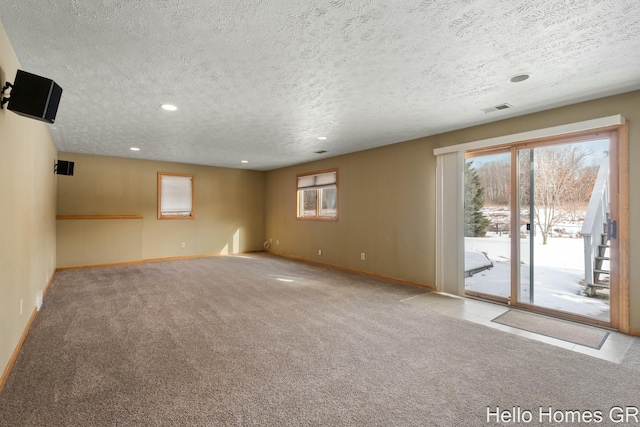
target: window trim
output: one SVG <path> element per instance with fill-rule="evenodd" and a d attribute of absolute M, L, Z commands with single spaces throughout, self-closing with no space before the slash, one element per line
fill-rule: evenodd
<path fill-rule="evenodd" d="M 157 172 L 157 220 L 190 220 L 195 219 L 195 174 L 194 174 L 164 172 Z M 162 192 L 162 177 L 164 176 L 187 177 L 191 179 L 191 214 L 187 216 L 175 215 L 163 215 L 161 210 Z"/>
<path fill-rule="evenodd" d="M 339 186 L 338 168 L 333 168 L 324 170 L 298 174 L 296 176 L 295 186 L 296 192 L 296 219 L 306 221 L 321 221 L 338 222 L 338 184 Z M 328 174 L 335 173 L 335 184 L 336 194 L 335 209 L 336 213 L 335 216 L 320 216 L 321 206 L 319 205 L 321 198 L 317 191 L 316 192 L 316 216 L 300 216 L 300 192 L 305 188 L 299 188 L 298 185 L 300 177 Z M 319 190 L 322 188 L 317 188 L 315 189 Z"/>

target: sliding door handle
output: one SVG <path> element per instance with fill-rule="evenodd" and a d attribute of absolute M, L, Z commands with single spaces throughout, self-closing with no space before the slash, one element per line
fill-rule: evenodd
<path fill-rule="evenodd" d="M 609 219 L 607 219 L 607 235 L 609 239 L 616 239 L 617 237 L 617 222 L 613 220 Z"/>

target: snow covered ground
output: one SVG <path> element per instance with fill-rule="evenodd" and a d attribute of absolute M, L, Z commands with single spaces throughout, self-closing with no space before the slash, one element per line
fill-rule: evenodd
<path fill-rule="evenodd" d="M 544 307 L 609 321 L 609 301 L 600 291 L 598 298 L 587 297 L 583 292 L 584 287 L 579 284 L 584 278 L 584 247 L 582 238 L 549 238 L 548 245 L 542 245 L 542 239 L 537 237 L 534 241 L 535 264 L 533 292 L 534 304 Z M 510 238 L 505 235 L 499 236 L 494 233 L 487 233 L 487 237 L 481 238 L 465 237 L 465 258 L 474 263 L 482 259 L 472 252 L 484 253 L 493 264 L 492 268 L 477 273 L 465 279 L 466 289 L 487 294 L 507 297 L 510 293 Z M 529 277 L 530 279 L 529 248 L 529 239 L 522 239 L 521 283 L 520 301 L 530 303 Z"/>

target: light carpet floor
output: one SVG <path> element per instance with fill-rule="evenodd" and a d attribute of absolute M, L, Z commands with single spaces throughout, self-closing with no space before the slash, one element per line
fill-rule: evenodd
<path fill-rule="evenodd" d="M 613 406 L 640 406 L 640 347 L 632 346 L 624 363 L 616 364 L 429 311 L 401 301 L 425 293 L 424 289 L 266 254 L 251 254 L 57 272 L 0 398 L 0 426 L 476 426 L 487 425 L 487 411 L 517 407 L 534 411 L 551 407 L 558 410 L 598 410 L 607 413 Z"/>

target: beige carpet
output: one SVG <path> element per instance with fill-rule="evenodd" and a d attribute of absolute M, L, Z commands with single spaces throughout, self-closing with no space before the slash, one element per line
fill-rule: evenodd
<path fill-rule="evenodd" d="M 601 410 L 606 417 L 612 407 L 638 406 L 640 391 L 640 348 L 635 347 L 622 364 L 616 364 L 406 304 L 401 301 L 424 293 L 425 289 L 265 254 L 252 254 L 57 272 L 0 397 L 0 426 L 423 426 L 485 426 L 498 424 L 487 420 L 487 411 L 517 407 L 538 412 L 538 408 L 564 410 Z"/>
<path fill-rule="evenodd" d="M 516 310 L 510 310 L 492 320 L 494 322 L 550 337 L 580 345 L 596 349 L 601 348 L 610 333 L 603 330 L 543 316 Z"/>

